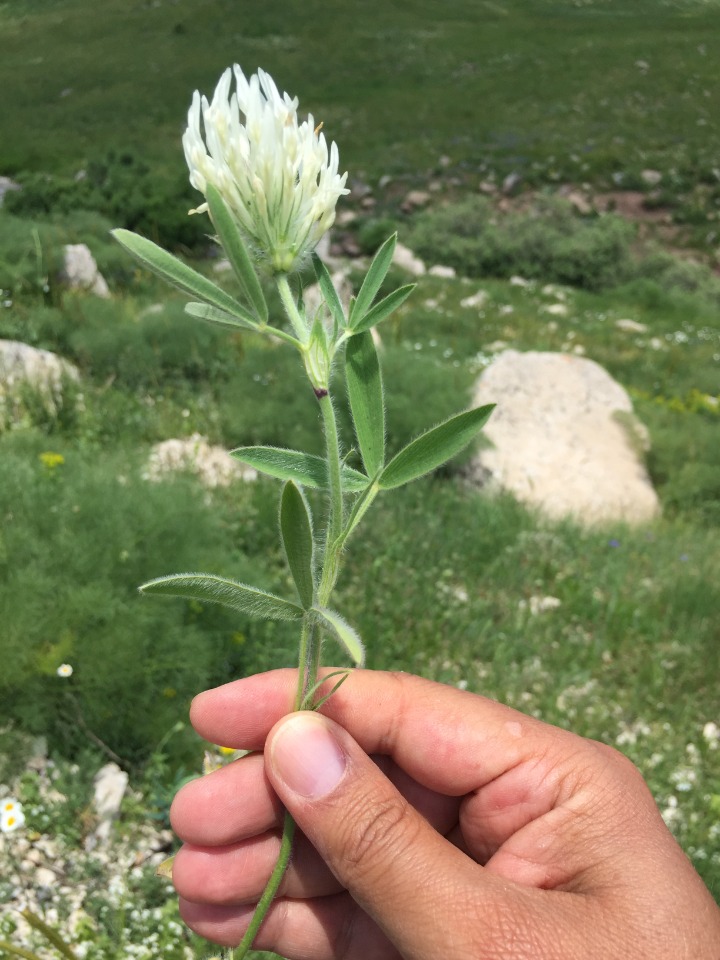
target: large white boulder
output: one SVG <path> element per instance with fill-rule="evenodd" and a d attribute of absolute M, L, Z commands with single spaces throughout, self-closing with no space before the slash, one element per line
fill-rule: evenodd
<path fill-rule="evenodd" d="M 473 404 L 498 403 L 483 433 L 493 446 L 481 450 L 472 462 L 473 473 L 480 482 L 509 491 L 526 504 L 536 506 L 552 518 L 571 517 L 585 524 L 618 521 L 637 523 L 649 521 L 659 512 L 659 502 L 641 458 L 648 443 L 648 433 L 635 417 L 629 395 L 600 365 L 589 359 L 563 354 L 506 350 L 485 370 L 476 385 Z"/>

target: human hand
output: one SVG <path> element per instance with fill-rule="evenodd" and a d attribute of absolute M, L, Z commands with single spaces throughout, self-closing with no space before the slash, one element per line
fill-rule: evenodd
<path fill-rule="evenodd" d="M 200 935 L 226 945 L 239 943 L 277 857 L 283 804 L 300 828 L 290 866 L 254 945 L 296 960 L 568 960 L 720 960 L 720 910 L 665 826 L 639 771 L 617 751 L 543 723 L 487 699 L 409 675 L 356 670 L 318 713 L 289 714 L 297 673 L 285 669 L 240 680 L 197 696 L 190 717 L 199 734 L 214 743 L 260 751 L 183 787 L 170 811 L 174 828 L 184 842 L 172 869 L 183 918 Z"/>

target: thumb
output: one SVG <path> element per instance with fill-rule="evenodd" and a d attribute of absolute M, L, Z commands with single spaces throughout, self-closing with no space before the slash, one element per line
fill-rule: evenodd
<path fill-rule="evenodd" d="M 500 883 L 441 836 L 402 796 L 349 734 L 339 725 L 317 713 L 301 712 L 282 719 L 270 733 L 265 748 L 266 770 L 273 787 L 301 829 L 357 903 L 374 919 L 404 956 L 416 958 L 435 957 L 447 946 L 447 931 L 453 915 L 465 917 L 506 899 Z"/>

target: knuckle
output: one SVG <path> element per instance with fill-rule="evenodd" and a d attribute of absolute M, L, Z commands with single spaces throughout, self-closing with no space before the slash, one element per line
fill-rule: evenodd
<path fill-rule="evenodd" d="M 361 797 L 362 809 L 349 810 L 345 821 L 346 827 L 342 845 L 344 865 L 357 880 L 359 874 L 381 874 L 387 867 L 388 863 L 400 849 L 405 849 L 413 843 L 417 830 L 409 805 L 400 796 L 388 796 L 370 802 Z"/>

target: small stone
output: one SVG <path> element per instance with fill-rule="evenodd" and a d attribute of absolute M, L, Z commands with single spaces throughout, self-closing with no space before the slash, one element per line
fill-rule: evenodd
<path fill-rule="evenodd" d="M 431 197 L 429 192 L 421 190 L 412 190 L 405 197 L 401 205 L 401 209 L 406 213 L 410 213 L 417 209 L 425 206 L 430 201 Z"/>
<path fill-rule="evenodd" d="M 518 173 L 514 171 L 504 178 L 502 186 L 502 191 L 506 196 L 514 193 L 522 182 L 522 176 Z"/>
<path fill-rule="evenodd" d="M 460 306 L 467 309 L 480 308 L 486 305 L 489 296 L 487 291 L 481 289 L 474 294 L 465 298 L 460 301 Z"/>
<path fill-rule="evenodd" d="M 347 234 L 339 240 L 338 247 L 342 254 L 354 258 L 361 256 L 362 251 L 355 237 L 351 234 Z M 335 245 L 333 245 L 333 251 L 335 251 Z"/>
<path fill-rule="evenodd" d="M 63 378 L 68 378 L 77 382 L 80 378 L 78 369 L 68 361 L 49 351 L 38 349 L 17 341 L 0 340 L 0 396 L 7 402 L 9 398 L 16 402 L 20 414 L 22 390 L 23 384 L 29 384 L 41 395 L 48 409 L 52 411 L 57 410 L 61 397 Z"/>
<path fill-rule="evenodd" d="M 647 332 L 648 328 L 646 325 L 628 318 L 617 319 L 615 323 L 615 327 L 620 330 L 625 332 L 642 333 Z"/>
<path fill-rule="evenodd" d="M 84 289 L 100 297 L 106 298 L 110 295 L 108 285 L 98 269 L 97 264 L 88 247 L 84 244 L 69 244 L 64 247 L 64 259 L 61 277 L 70 289 Z"/>
<path fill-rule="evenodd" d="M 493 182 L 489 180 L 482 180 L 479 185 L 479 191 L 486 195 L 492 195 L 496 194 L 498 189 L 497 185 Z"/>
<path fill-rule="evenodd" d="M 439 265 L 433 265 L 428 272 L 430 276 L 448 279 L 454 279 L 457 275 L 455 268 L 449 266 Z"/>
<path fill-rule="evenodd" d="M 657 186 L 661 183 L 663 176 L 661 172 L 653 169 L 646 169 L 641 172 L 641 178 L 643 182 L 649 186 L 653 187 Z"/>
<path fill-rule="evenodd" d="M 353 210 L 349 209 L 345 209 L 338 212 L 335 223 L 336 223 L 338 227 L 343 227 L 353 223 L 358 219 L 358 214 Z"/>
<path fill-rule="evenodd" d="M 393 264 L 411 273 L 416 276 L 423 276 L 426 272 L 426 268 L 424 262 L 415 255 L 409 248 L 398 242 L 395 247 L 393 258 Z"/>
<path fill-rule="evenodd" d="M 584 216 L 591 214 L 594 211 L 592 205 L 584 195 L 577 191 L 571 191 L 565 195 L 565 198 L 577 212 Z"/>
<path fill-rule="evenodd" d="M 161 482 L 167 474 L 180 471 L 187 471 L 195 474 L 203 485 L 208 488 L 225 487 L 240 479 L 251 482 L 257 478 L 256 471 L 235 460 L 224 448 L 210 445 L 205 438 L 198 434 L 194 434 L 190 437 L 182 439 L 169 439 L 154 446 L 143 475 L 144 479 L 153 482 Z"/>

